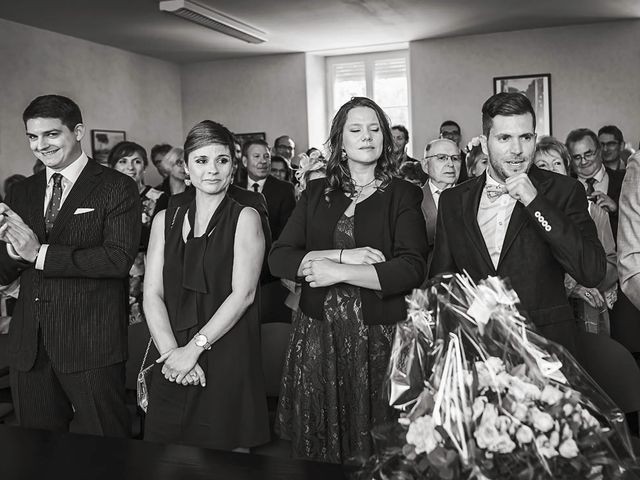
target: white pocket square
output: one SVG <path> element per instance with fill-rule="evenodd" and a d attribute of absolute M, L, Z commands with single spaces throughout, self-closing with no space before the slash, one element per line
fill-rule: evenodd
<path fill-rule="evenodd" d="M 94 208 L 77 208 L 74 213 L 74 215 L 78 215 L 91 212 L 94 211 Z"/>

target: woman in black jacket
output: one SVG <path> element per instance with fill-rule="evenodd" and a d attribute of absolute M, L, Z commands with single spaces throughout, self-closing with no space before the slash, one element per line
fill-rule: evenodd
<path fill-rule="evenodd" d="M 394 177 L 394 167 L 391 160 L 392 138 L 387 118 L 381 108 L 371 100 L 363 97 L 355 97 L 340 108 L 332 123 L 327 177 L 310 182 L 278 240 L 274 244 L 268 261 L 273 275 L 292 280 L 303 279 L 300 308 L 293 322 L 293 330 L 284 369 L 276 427 L 283 438 L 292 439 L 293 456 L 339 463 L 354 458 L 365 459 L 371 452 L 369 431 L 374 424 L 388 420 L 390 412 L 382 396 L 382 384 L 389 357 L 394 324 L 406 316 L 404 296 L 420 286 L 426 275 L 427 243 L 425 225 L 421 211 L 422 191 L 416 186 Z"/>

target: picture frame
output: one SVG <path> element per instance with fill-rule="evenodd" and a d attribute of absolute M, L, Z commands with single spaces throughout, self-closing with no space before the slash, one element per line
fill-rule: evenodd
<path fill-rule="evenodd" d="M 494 77 L 493 81 L 494 87 L 494 93 L 507 92 L 520 92 L 525 94 L 531 102 L 536 114 L 536 133 L 538 137 L 552 134 L 551 95 L 551 74 L 547 73 L 545 74 L 536 74 L 498 77 Z"/>
<path fill-rule="evenodd" d="M 266 132 L 253 132 L 251 133 L 234 133 L 234 135 L 241 145 L 244 145 L 245 142 L 249 140 L 261 140 L 266 141 Z"/>
<path fill-rule="evenodd" d="M 95 129 L 91 131 L 91 142 L 92 158 L 99 163 L 106 165 L 107 163 L 108 156 L 112 148 L 118 143 L 126 140 L 126 131 L 114 130 Z"/>

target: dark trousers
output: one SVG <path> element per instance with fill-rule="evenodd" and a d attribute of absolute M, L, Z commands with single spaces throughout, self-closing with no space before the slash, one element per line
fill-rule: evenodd
<path fill-rule="evenodd" d="M 43 345 L 40 340 L 36 361 L 32 369 L 26 372 L 11 368 L 11 385 L 13 400 L 18 422 L 23 427 L 57 431 L 66 431 L 110 437 L 130 437 L 130 424 L 128 411 L 125 404 L 125 366 L 123 362 L 100 368 L 72 373 L 62 373 L 53 366 Z"/>

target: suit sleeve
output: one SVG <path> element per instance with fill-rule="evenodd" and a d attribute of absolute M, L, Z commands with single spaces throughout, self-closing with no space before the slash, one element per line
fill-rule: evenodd
<path fill-rule="evenodd" d="M 605 277 L 607 264 L 604 250 L 598 238 L 595 225 L 588 212 L 588 206 L 585 192 L 581 184 L 575 181 L 563 210 L 539 193 L 532 202 L 526 207 L 526 211 L 531 215 L 534 224 L 538 226 L 538 231 L 544 238 L 549 245 L 555 258 L 574 279 L 580 284 L 587 287 L 596 287 Z"/>
<path fill-rule="evenodd" d="M 107 191 L 106 212 L 103 221 L 103 243 L 99 246 L 88 248 L 80 248 L 76 246 L 53 244 L 49 245 L 45 259 L 44 270 L 45 277 L 122 278 L 126 277 L 137 253 L 141 231 L 141 210 L 139 196 L 135 183 L 129 179 L 115 181 Z"/>
<path fill-rule="evenodd" d="M 0 285 L 8 285 L 18 278 L 24 270 L 33 266 L 31 263 L 14 259 L 8 254 L 7 247 L 7 243 L 3 241 L 0 241 Z M 5 203 L 10 207 L 13 208 L 11 194 L 9 194 L 5 199 Z"/>
<path fill-rule="evenodd" d="M 444 219 L 449 206 L 451 192 L 446 191 L 441 194 L 437 216 L 435 234 L 434 246 L 432 258 L 428 276 L 430 278 L 442 273 L 454 273 L 458 272 L 449 244 L 448 234 L 446 225 Z"/>
<path fill-rule="evenodd" d="M 618 244 L 618 268 L 622 290 L 636 307 L 640 310 L 640 154 L 636 154 L 628 160 L 626 176 L 623 182 L 619 205 Z"/>
<path fill-rule="evenodd" d="M 284 229 L 279 236 L 274 242 L 269 255 L 269 267 L 272 274 L 276 277 L 292 280 L 296 279 L 299 265 L 308 252 L 306 248 L 306 230 L 308 198 L 308 190 L 304 190 Z"/>
<path fill-rule="evenodd" d="M 282 231 L 286 225 L 296 206 L 295 193 L 294 188 L 292 184 L 287 184 L 285 189 L 283 189 L 283 198 L 280 209 L 279 214 L 278 224 L 280 231 L 278 232 L 273 232 L 274 236 L 274 239 L 276 239 L 280 236 Z"/>
<path fill-rule="evenodd" d="M 392 235 L 394 240 L 392 258 L 384 262 L 373 265 L 376 270 L 381 287 L 382 297 L 399 294 L 420 287 L 426 275 L 426 265 L 428 253 L 428 242 L 424 217 L 421 210 L 422 192 L 417 188 L 410 188 L 402 197 L 398 203 L 398 212 L 392 212 L 396 220 L 392 228 L 396 228 Z"/>

